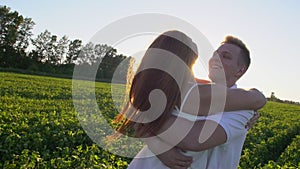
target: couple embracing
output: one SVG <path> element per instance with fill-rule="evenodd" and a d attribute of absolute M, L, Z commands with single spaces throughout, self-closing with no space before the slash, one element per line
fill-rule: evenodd
<path fill-rule="evenodd" d="M 232 169 L 237 168 L 245 138 L 248 130 L 260 116 L 255 112 L 266 104 L 266 100 L 263 94 L 256 89 L 244 90 L 237 87 L 236 82 L 247 70 L 250 64 L 250 53 L 244 43 L 238 38 L 231 36 L 227 36 L 220 46 L 213 54 L 209 62 L 209 76 L 211 82 L 194 78 L 192 69 L 198 55 L 197 47 L 190 37 L 179 31 L 173 30 L 159 35 L 148 48 L 142 60 L 132 81 L 129 96 L 129 101 L 115 121 L 125 120 L 118 130 L 122 133 L 133 131 L 135 136 L 141 138 L 147 145 L 137 154 L 128 167 L 130 169 L 156 169 L 173 168 L 178 169 L 182 168 L 211 169 Z"/>

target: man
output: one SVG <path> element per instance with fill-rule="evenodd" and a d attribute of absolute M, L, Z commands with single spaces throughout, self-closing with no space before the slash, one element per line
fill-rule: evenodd
<path fill-rule="evenodd" d="M 250 126 L 258 119 L 259 115 L 253 115 L 253 111 L 241 111 L 237 112 L 228 112 L 224 113 L 220 121 L 224 124 L 221 128 L 226 135 L 220 139 L 226 144 L 222 144 L 201 152 L 194 156 L 193 155 L 194 161 L 192 164 L 192 168 L 213 168 L 215 169 L 220 168 L 229 169 L 237 168 L 247 132 L 245 125 L 250 118 L 253 117 L 250 121 Z M 236 88 L 236 82 L 247 70 L 250 64 L 249 50 L 248 50 L 243 42 L 237 38 L 232 36 L 227 36 L 222 44 L 215 52 L 209 62 L 209 78 L 215 83 L 225 85 L 230 88 Z M 177 148 L 172 148 L 172 149 L 157 156 L 165 165 L 171 168 L 186 168 L 192 163 L 191 158 L 182 155 Z M 194 133 L 200 131 L 194 130 L 189 131 L 192 134 L 188 134 L 188 137 L 195 137 L 200 135 Z M 195 151 L 202 150 L 192 147 L 186 147 L 187 149 Z M 198 82 L 202 83 L 205 81 L 200 81 Z M 194 144 L 186 144 L 192 146 Z"/>

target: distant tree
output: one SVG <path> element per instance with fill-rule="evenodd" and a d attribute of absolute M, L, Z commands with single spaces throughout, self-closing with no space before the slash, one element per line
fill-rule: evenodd
<path fill-rule="evenodd" d="M 14 48 L 20 52 L 25 52 L 25 51 L 29 45 L 31 36 L 33 35 L 32 31 L 31 31 L 33 27 L 35 24 L 32 20 L 31 18 L 25 18 L 18 29 L 18 34 L 16 38 L 16 43 L 14 44 Z"/>
<path fill-rule="evenodd" d="M 270 100 L 272 101 L 276 101 L 278 99 L 275 97 L 275 93 L 273 92 L 271 92 Z"/>
<path fill-rule="evenodd" d="M 57 43 L 55 47 L 56 51 L 55 54 L 56 62 L 54 63 L 59 64 L 61 64 L 65 62 L 69 48 L 69 44 L 70 40 L 69 41 L 67 36 L 63 36 Z"/>
<path fill-rule="evenodd" d="M 269 99 L 271 101 L 278 102 L 282 103 L 287 101 L 284 101 L 275 96 L 275 93 L 273 92 L 271 92 L 271 95 Z"/>
<path fill-rule="evenodd" d="M 12 47 L 15 43 L 18 35 L 18 29 L 23 21 L 25 19 L 15 11 L 13 12 L 10 11 L 10 8 L 9 8 L 5 6 L 1 6 L 0 9 L 0 32 L 0 44 L 2 47 L 6 47 L 8 46 Z"/>
<path fill-rule="evenodd" d="M 102 62 L 102 59 L 106 56 L 115 56 L 116 54 L 116 49 L 112 48 L 112 47 L 105 44 L 104 45 L 100 44 L 96 44 L 95 46 L 92 42 L 90 42 L 83 46 L 77 59 L 78 63 L 81 64 L 86 63 L 92 65 Z"/>
<path fill-rule="evenodd" d="M 99 73 L 100 73 L 102 77 L 100 78 L 110 79 L 112 77 L 114 72 L 117 67 L 117 65 L 124 59 L 121 59 L 119 58 L 124 56 L 123 55 L 119 56 L 117 56 L 117 50 L 113 48 L 112 48 L 106 52 L 102 60 L 101 61 L 99 68 Z"/>
<path fill-rule="evenodd" d="M 46 62 L 50 60 L 51 51 L 50 53 L 51 48 L 49 46 L 49 42 L 50 44 L 52 40 L 53 41 L 54 38 L 51 37 L 51 33 L 47 30 L 43 31 L 45 32 L 40 33 L 37 37 L 38 38 L 32 39 L 32 43 L 35 48 L 36 49 L 32 50 L 32 53 L 34 53 L 34 58 L 39 62 Z"/>
<path fill-rule="evenodd" d="M 47 44 L 46 49 L 47 49 L 46 52 L 48 53 L 46 53 L 48 57 L 46 61 L 47 62 L 53 64 L 54 64 L 58 63 L 59 59 L 57 56 L 57 37 L 56 35 L 52 35 L 50 39 L 52 39 L 48 42 L 46 42 L 46 46 Z"/>
<path fill-rule="evenodd" d="M 31 31 L 34 23 L 30 18 L 25 18 L 16 11 L 11 12 L 9 7 L 4 6 L 0 6 L 0 66 L 5 67 L 20 67 L 25 68 L 24 63 L 28 61 L 25 51 L 29 44 L 29 40 L 32 35 Z"/>
<path fill-rule="evenodd" d="M 56 35 L 52 35 L 48 30 L 45 30 L 45 31 L 41 33 L 34 39 L 32 39 L 32 43 L 35 48 L 32 52 L 32 53 L 36 53 L 33 55 L 35 56 L 35 60 L 42 62 L 58 65 L 58 64 L 62 64 L 66 58 L 67 57 L 69 40 L 68 40 L 67 36 L 63 36 L 62 38 L 58 40 L 58 38 Z"/>
<path fill-rule="evenodd" d="M 68 47 L 68 49 L 66 57 L 65 63 L 68 64 L 74 63 L 77 59 L 82 48 L 82 41 L 78 39 L 76 39 L 74 40 L 69 42 Z"/>
<path fill-rule="evenodd" d="M 90 42 L 85 45 L 83 45 L 81 40 L 77 39 L 73 40 L 74 41 L 69 40 L 67 36 L 60 38 L 57 36 L 52 34 L 47 30 L 38 34 L 36 38 L 32 38 L 32 29 L 35 24 L 31 18 L 26 18 L 15 11 L 10 11 L 10 7 L 2 6 L 0 4 L 0 67 L 9 67 L 27 69 L 35 71 L 40 71 L 52 73 L 66 73 L 71 74 L 76 63 L 77 64 L 88 69 L 93 68 L 93 70 L 97 71 L 97 77 L 100 78 L 110 79 L 118 66 L 122 67 L 121 71 L 117 72 L 118 76 L 122 77 L 122 81 L 126 80 L 127 75 L 132 63 L 133 58 L 120 54 L 117 54 L 117 50 L 110 46 L 105 44 L 94 44 Z M 27 55 L 26 51 L 30 43 L 33 45 L 33 49 Z M 87 75 L 87 73 L 83 73 L 82 76 Z"/>
<path fill-rule="evenodd" d="M 95 53 L 95 56 L 92 61 L 92 63 L 100 63 L 104 57 L 104 56 L 109 55 L 115 55 L 116 51 L 117 50 L 112 47 L 105 44 L 98 44 L 94 46 L 96 47 L 94 49 Z"/>
<path fill-rule="evenodd" d="M 93 61 L 92 57 L 93 59 L 95 54 L 94 48 L 94 44 L 91 42 L 87 43 L 87 44 L 83 46 L 77 59 L 77 62 L 80 64 L 87 64 L 91 65 L 92 63 L 92 59 Z"/>
<path fill-rule="evenodd" d="M 114 77 L 114 81 L 120 83 L 125 83 L 129 84 L 134 75 L 133 69 L 133 65 L 135 61 L 136 60 L 132 57 L 127 57 L 121 54 L 115 58 L 119 58 L 119 60 L 116 60 L 116 62 L 112 68 L 110 72 L 109 70 L 110 75 L 108 74 L 108 76 L 111 76 Z"/>

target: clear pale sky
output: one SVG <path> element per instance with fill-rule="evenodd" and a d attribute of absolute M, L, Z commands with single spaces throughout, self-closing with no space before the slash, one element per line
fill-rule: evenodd
<path fill-rule="evenodd" d="M 18 12 L 23 16 L 32 18 L 36 24 L 33 30 L 35 36 L 42 32 L 46 29 L 52 33 L 61 37 L 66 34 L 70 39 L 81 39 L 85 43 L 89 41 L 97 31 L 109 24 L 119 19 L 136 14 L 147 13 L 157 13 L 166 14 L 177 17 L 190 23 L 203 33 L 209 40 L 213 47 L 217 48 L 225 36 L 229 34 L 241 38 L 246 44 L 251 51 L 252 64 L 246 74 L 239 80 L 238 86 L 248 88 L 255 87 L 261 90 L 268 98 L 273 91 L 276 96 L 282 99 L 292 100 L 300 102 L 300 81 L 299 77 L 300 69 L 300 28 L 299 24 L 300 18 L 300 1 L 296 0 L 279 1 L 281 0 L 247 1 L 234 0 L 220 1 L 213 0 L 207 1 L 176 1 L 172 0 L 132 1 L 113 0 L 109 1 L 85 0 L 63 0 L 52 0 L 45 1 L 33 0 L 29 1 L 5 0 L 1 0 L 0 5 L 5 5 Z M 134 52 L 147 47 L 153 38 L 148 36 L 141 39 L 146 42 L 142 45 L 123 44 L 120 48 L 116 47 L 119 53 L 130 55 Z M 199 71 L 208 72 L 199 65 L 195 70 L 197 76 Z"/>

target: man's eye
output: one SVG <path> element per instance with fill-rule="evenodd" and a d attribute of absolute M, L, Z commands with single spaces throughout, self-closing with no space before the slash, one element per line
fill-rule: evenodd
<path fill-rule="evenodd" d="M 230 59 L 230 56 L 227 54 L 223 54 L 222 57 L 228 59 Z"/>

